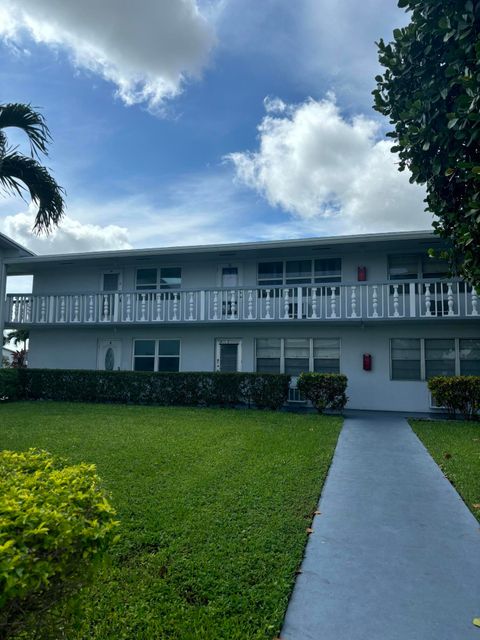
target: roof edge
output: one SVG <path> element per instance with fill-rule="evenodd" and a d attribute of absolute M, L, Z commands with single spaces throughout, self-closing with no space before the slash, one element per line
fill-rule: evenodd
<path fill-rule="evenodd" d="M 313 245 L 319 245 L 352 244 L 356 242 L 367 242 L 390 241 L 395 239 L 404 240 L 416 240 L 434 238 L 434 230 L 420 230 L 418 231 L 404 231 L 367 234 L 345 235 L 262 241 L 197 245 L 185 245 L 137 249 L 128 249 L 104 251 L 96 251 L 77 253 L 37 255 L 17 245 L 29 253 L 33 257 L 11 258 L 4 259 L 5 264 L 21 264 L 26 262 L 39 263 L 69 260 L 101 259 L 163 255 L 169 255 L 191 253 L 206 253 L 220 251 L 241 251 L 295 247 L 307 247 Z"/>

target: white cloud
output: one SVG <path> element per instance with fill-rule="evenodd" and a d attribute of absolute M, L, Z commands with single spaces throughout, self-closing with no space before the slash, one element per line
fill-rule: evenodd
<path fill-rule="evenodd" d="M 100 226 L 95 224 L 85 224 L 74 218 L 68 216 L 63 219 L 59 228 L 55 229 L 48 235 L 36 235 L 31 232 L 34 222 L 34 214 L 31 206 L 30 211 L 7 216 L 3 220 L 1 226 L 2 232 L 33 251 L 40 254 L 61 254 L 65 253 L 104 250 L 127 249 L 131 248 L 128 229 L 115 225 Z"/>
<path fill-rule="evenodd" d="M 396 165 L 397 157 L 390 152 L 390 143 L 378 138 L 379 126 L 377 122 L 362 116 L 348 120 L 343 117 L 332 94 L 321 101 L 310 100 L 298 105 L 286 105 L 281 101 L 269 99 L 266 105 L 267 113 L 259 126 L 259 147 L 257 151 L 238 152 L 230 154 L 227 159 L 233 163 L 239 181 L 260 193 L 272 205 L 294 214 L 297 218 L 318 225 L 321 220 L 331 233 L 352 233 L 427 228 L 432 220 L 424 212 L 424 188 L 409 183 L 407 172 L 399 172 Z"/>
<path fill-rule="evenodd" d="M 186 78 L 198 75 L 206 62 L 215 40 L 212 27 L 200 12 L 196 0 L 139 0 L 135 1 L 99 0 L 3 0 L 0 10 L 0 34 L 10 42 L 21 43 L 25 33 L 36 42 L 68 50 L 76 66 L 99 74 L 116 85 L 118 93 L 126 104 L 146 102 L 151 109 L 158 109 L 164 100 L 179 93 Z"/>

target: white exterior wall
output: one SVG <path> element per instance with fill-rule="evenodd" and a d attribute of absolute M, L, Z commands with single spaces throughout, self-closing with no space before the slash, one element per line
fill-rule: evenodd
<path fill-rule="evenodd" d="M 220 286 L 221 266 L 239 266 L 239 286 L 257 286 L 257 262 L 273 262 L 283 258 L 265 255 L 256 259 L 238 260 L 233 258 L 199 259 L 195 262 L 182 260 L 158 260 L 138 261 L 132 264 L 113 263 L 104 268 L 87 266 L 83 264 L 72 265 L 62 264 L 36 271 L 33 282 L 33 294 L 83 293 L 98 292 L 102 290 L 102 273 L 110 271 L 119 271 L 122 275 L 122 290 L 127 291 L 135 291 L 136 268 L 150 268 L 166 266 L 177 266 L 182 268 L 182 289 L 191 289 L 212 288 Z M 367 266 L 367 278 L 370 283 L 387 281 L 387 251 L 372 251 L 357 253 L 334 253 L 314 255 L 308 254 L 288 255 L 287 260 L 296 260 L 322 258 L 342 258 L 342 283 L 354 283 L 357 279 L 357 266 Z"/>
<path fill-rule="evenodd" d="M 133 339 L 179 338 L 181 342 L 180 369 L 184 371 L 213 371 L 215 366 L 215 342 L 217 338 L 240 338 L 242 342 L 242 371 L 255 371 L 255 338 L 270 337 L 288 338 L 303 337 L 339 337 L 341 341 L 340 370 L 349 378 L 348 393 L 349 399 L 348 408 L 426 412 L 430 410 L 426 381 L 391 381 L 390 376 L 390 339 L 395 337 L 410 338 L 437 338 L 478 337 L 479 330 L 477 322 L 448 321 L 435 320 L 428 322 L 389 322 L 365 325 L 325 324 L 320 323 L 294 326 L 283 324 L 232 325 L 226 324 L 193 326 L 149 327 L 144 326 L 109 328 L 93 328 L 31 329 L 29 363 L 30 367 L 97 369 L 97 344 L 99 340 L 108 339 L 122 340 L 121 370 L 132 370 Z M 373 368 L 370 373 L 362 370 L 362 357 L 364 353 L 372 354 Z"/>

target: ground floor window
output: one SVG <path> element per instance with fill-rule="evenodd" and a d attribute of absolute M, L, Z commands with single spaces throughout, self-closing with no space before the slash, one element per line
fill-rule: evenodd
<path fill-rule="evenodd" d="M 432 339 L 414 338 L 393 338 L 390 345 L 391 361 L 391 380 L 423 380 L 440 375 L 444 376 L 463 375 L 478 375 L 480 371 L 480 339 L 460 338 L 436 338 Z"/>
<path fill-rule="evenodd" d="M 299 376 L 302 372 L 339 373 L 340 369 L 340 338 L 257 338 L 256 343 L 256 371 L 262 373 L 284 373 L 294 376 Z"/>
<path fill-rule="evenodd" d="M 169 339 L 147 340 L 139 339 L 134 341 L 133 370 L 138 371 L 179 372 L 180 359 L 180 340 L 176 339 Z"/>

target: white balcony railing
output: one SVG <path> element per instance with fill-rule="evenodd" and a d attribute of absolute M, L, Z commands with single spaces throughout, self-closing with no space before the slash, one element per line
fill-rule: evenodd
<path fill-rule="evenodd" d="M 64 293 L 52 295 L 7 294 L 5 320 L 7 325 L 54 324 L 107 324 L 197 322 L 304 321 L 367 320 L 413 318 L 431 318 L 480 317 L 480 304 L 477 293 L 471 286 L 462 281 L 429 280 L 418 282 L 397 282 L 370 284 L 303 285 L 297 286 L 161 291 L 127 291 L 112 293 Z"/>

